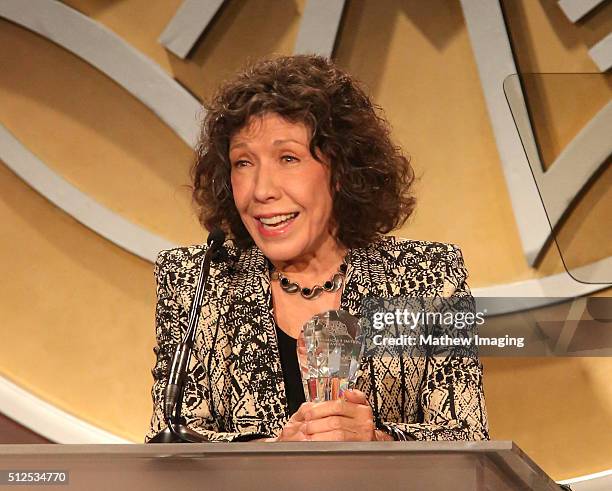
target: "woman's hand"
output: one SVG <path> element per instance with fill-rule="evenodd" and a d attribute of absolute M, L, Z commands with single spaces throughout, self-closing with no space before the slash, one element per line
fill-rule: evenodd
<path fill-rule="evenodd" d="M 303 403 L 297 411 L 292 416 L 283 428 L 279 436 L 264 440 L 270 442 L 304 441 L 307 441 L 306 435 L 302 431 L 303 423 L 305 422 L 303 414 L 315 405 L 312 403 Z"/>
<path fill-rule="evenodd" d="M 308 441 L 368 441 L 377 440 L 376 436 L 372 410 L 364 393 L 358 390 L 344 391 L 343 399 L 312 404 L 310 406 L 302 405 L 295 415 L 302 421 L 300 431 Z"/>

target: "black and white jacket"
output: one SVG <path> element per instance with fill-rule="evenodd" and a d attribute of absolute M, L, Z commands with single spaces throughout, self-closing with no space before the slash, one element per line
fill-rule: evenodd
<path fill-rule="evenodd" d="M 287 403 L 273 317 L 268 262 L 257 246 L 239 251 L 227 240 L 228 261 L 212 264 L 195 341 L 194 353 L 184 397 L 183 413 L 189 426 L 213 441 L 235 441 L 263 435 L 276 436 L 288 419 Z M 369 357 L 364 359 L 359 370 L 355 387 L 367 394 L 378 427 L 391 433 L 396 440 L 488 440 L 488 429 L 482 382 L 482 366 L 476 356 L 461 356 L 449 352 L 430 356 Z M 472 297 L 465 282 L 467 274 L 460 251 L 455 245 L 384 237 L 367 247 L 351 250 L 348 259 L 349 264 L 340 308 L 361 317 L 362 299 L 366 296 L 390 298 L 398 295 L 428 297 Z M 206 246 L 193 246 L 160 252 L 155 268 L 158 301 L 156 310 L 157 360 L 153 371 L 153 415 L 147 441 L 165 427 L 163 415 L 163 394 L 175 344 L 181 340 L 187 326 L 188 313 L 194 294 L 200 263 L 204 256 Z"/>

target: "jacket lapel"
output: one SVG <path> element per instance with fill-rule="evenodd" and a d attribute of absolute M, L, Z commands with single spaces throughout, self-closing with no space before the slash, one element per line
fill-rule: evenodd
<path fill-rule="evenodd" d="M 232 326 L 233 331 L 229 333 L 232 352 L 230 359 L 230 370 L 241 390 L 234 391 L 234 414 L 236 426 L 258 424 L 257 430 L 262 432 L 282 426 L 287 419 L 285 390 L 279 354 L 274 321 L 271 311 L 271 294 L 268 267 L 264 254 L 256 247 L 251 247 L 240 255 L 237 262 L 233 286 L 229 289 L 230 297 L 227 326 Z"/>
<path fill-rule="evenodd" d="M 368 296 L 383 297 L 388 297 L 387 286 L 388 283 L 385 271 L 383 259 L 380 249 L 376 243 L 366 247 L 353 249 L 350 252 L 348 260 L 349 264 L 346 277 L 344 290 L 341 297 L 341 309 L 345 310 L 351 314 L 359 318 L 363 316 L 363 308 L 362 304 L 364 297 Z"/>

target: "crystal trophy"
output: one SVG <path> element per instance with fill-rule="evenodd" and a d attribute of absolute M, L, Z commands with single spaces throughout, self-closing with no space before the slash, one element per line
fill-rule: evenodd
<path fill-rule="evenodd" d="M 361 321 L 344 310 L 331 310 L 316 315 L 309 320 L 303 327 L 297 342 L 297 355 L 302 377 L 306 400 L 310 402 L 328 401 L 340 398 L 345 390 L 352 388 L 363 352 L 363 331 Z"/>

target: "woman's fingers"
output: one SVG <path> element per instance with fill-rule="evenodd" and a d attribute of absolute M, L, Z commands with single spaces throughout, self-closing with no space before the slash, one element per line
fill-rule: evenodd
<path fill-rule="evenodd" d="M 356 389 L 348 390 L 343 393 L 343 398 L 332 401 L 328 401 L 316 403 L 310 402 L 306 402 L 302 404 L 296 413 L 292 416 L 291 420 L 298 420 L 302 421 L 307 419 L 307 414 L 310 419 L 314 419 L 334 414 L 345 415 L 350 416 L 353 410 L 353 405 L 363 405 L 369 408 L 369 404 L 367 398 L 364 393 Z M 346 405 L 346 402 L 351 403 Z"/>
<path fill-rule="evenodd" d="M 371 441 L 372 438 L 370 433 L 359 432 L 348 429 L 341 429 L 339 430 L 332 430 L 330 431 L 312 434 L 308 434 L 306 437 L 308 441 L 346 441 L 344 442 L 353 441 Z"/>
<path fill-rule="evenodd" d="M 308 440 L 313 441 L 368 441 L 373 439 L 375 426 L 373 420 L 373 415 L 364 392 L 356 390 L 344 392 L 345 398 L 317 403 L 304 403 L 292 417 L 281 435 L 280 441 Z"/>
<path fill-rule="evenodd" d="M 290 421 L 305 421 L 305 416 L 308 412 L 315 404 L 315 403 L 310 402 L 306 402 L 301 404 L 297 411 L 291 416 Z"/>
<path fill-rule="evenodd" d="M 301 432 L 308 436 L 322 433 L 326 433 L 336 431 L 342 431 L 355 434 L 359 436 L 358 440 L 366 439 L 370 439 L 375 428 L 372 419 L 358 419 L 341 416 L 330 416 L 302 423 Z"/>
<path fill-rule="evenodd" d="M 314 405 L 304 410 L 304 416 L 305 420 L 313 420 L 335 415 L 355 418 L 367 415 L 371 419 L 371 410 L 369 406 L 360 404 L 356 404 L 343 399 L 338 399 L 338 400 L 322 402 Z"/>
<path fill-rule="evenodd" d="M 366 395 L 363 392 L 356 389 L 348 390 L 343 393 L 343 394 L 347 401 L 351 402 L 356 404 L 369 405 Z"/>
<path fill-rule="evenodd" d="M 301 431 L 306 434 L 310 434 L 323 433 L 336 430 L 341 430 L 350 428 L 353 424 L 354 419 L 335 415 L 302 423 Z"/>
<path fill-rule="evenodd" d="M 307 436 L 302 431 L 302 422 L 295 422 L 289 421 L 283 428 L 280 434 L 276 440 L 277 442 L 282 441 L 307 441 Z"/>

